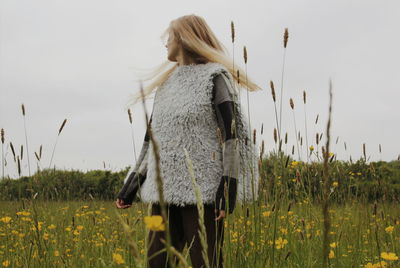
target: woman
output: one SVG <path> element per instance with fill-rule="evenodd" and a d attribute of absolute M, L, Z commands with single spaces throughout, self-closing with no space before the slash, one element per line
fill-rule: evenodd
<path fill-rule="evenodd" d="M 258 168 L 256 147 L 250 140 L 251 135 L 241 109 L 234 86 L 234 80 L 239 81 L 235 70 L 241 70 L 230 60 L 224 47 L 218 40 L 203 18 L 192 14 L 173 20 L 165 32 L 168 36 L 167 46 L 168 52 L 168 60 L 176 63 L 173 67 L 164 73 L 144 90 L 146 96 L 157 87 L 149 126 L 159 149 L 160 169 L 163 185 L 163 194 L 168 210 L 168 217 L 172 244 L 178 251 L 182 251 L 185 245 L 190 246 L 190 255 L 193 268 L 205 267 L 199 235 L 197 202 L 186 160 L 185 148 L 193 165 L 196 182 L 200 190 L 204 208 L 204 223 L 206 228 L 208 252 L 210 267 L 223 267 L 222 249 L 224 230 L 223 220 L 227 214 L 233 213 L 237 200 L 243 203 L 254 201 L 258 196 Z M 156 177 L 157 173 L 154 149 L 147 130 L 137 164 L 129 171 L 122 189 L 118 194 L 116 204 L 117 208 L 129 208 L 139 192 L 141 202 L 150 203 L 152 207 L 152 215 L 161 215 Z M 164 267 L 167 263 L 166 252 L 158 253 L 164 246 L 160 239 L 165 239 L 165 233 L 161 231 L 150 231 L 148 254 L 150 267 Z M 261 88 L 248 79 L 243 83 L 251 92 Z"/>

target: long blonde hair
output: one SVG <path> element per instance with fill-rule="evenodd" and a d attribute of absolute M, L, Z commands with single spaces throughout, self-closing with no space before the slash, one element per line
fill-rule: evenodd
<path fill-rule="evenodd" d="M 214 62 L 219 63 L 226 67 L 234 79 L 243 87 L 250 91 L 263 90 L 249 78 L 245 79 L 242 78 L 245 73 L 240 67 L 233 63 L 226 48 L 216 37 L 211 29 L 203 18 L 194 14 L 190 14 L 178 18 L 172 21 L 167 29 L 161 34 L 161 39 L 165 40 L 165 37 L 171 32 L 177 40 L 178 44 L 182 47 L 185 56 L 191 57 L 198 63 Z M 157 67 L 146 76 L 142 76 L 142 81 L 150 80 L 159 75 L 152 83 L 143 88 L 144 96 L 148 96 L 165 81 L 178 65 L 176 62 L 170 68 L 171 61 L 167 60 Z M 127 107 L 132 106 L 138 101 L 142 99 L 140 89 L 133 98 L 128 101 Z M 240 81 L 236 72 L 239 71 Z"/>

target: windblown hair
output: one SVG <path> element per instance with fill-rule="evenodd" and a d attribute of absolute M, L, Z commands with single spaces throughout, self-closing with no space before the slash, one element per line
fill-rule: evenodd
<path fill-rule="evenodd" d="M 190 14 L 178 18 L 172 21 L 167 29 L 160 36 L 163 41 L 169 34 L 173 34 L 178 46 L 182 47 L 185 56 L 193 58 L 196 63 L 216 62 L 224 65 L 239 85 L 249 91 L 263 90 L 249 78 L 243 79 L 245 73 L 240 67 L 236 65 L 230 57 L 226 48 L 217 38 L 211 29 L 203 18 L 194 14 Z M 170 68 L 171 61 L 167 60 L 154 69 L 147 76 L 142 76 L 141 80 L 145 81 L 153 79 L 158 76 L 152 83 L 143 88 L 144 97 L 149 95 L 167 80 L 170 75 L 179 64 L 175 63 Z M 131 100 L 128 101 L 127 107 L 133 106 L 138 101 L 142 99 L 140 89 Z M 240 78 L 236 75 L 238 70 Z"/>

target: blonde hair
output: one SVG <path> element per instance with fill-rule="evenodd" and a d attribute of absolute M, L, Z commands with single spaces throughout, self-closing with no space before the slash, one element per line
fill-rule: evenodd
<path fill-rule="evenodd" d="M 185 56 L 193 58 L 198 63 L 214 62 L 219 63 L 225 66 L 235 80 L 249 91 L 263 90 L 249 78 L 245 79 L 242 78 L 245 73 L 240 67 L 233 63 L 226 48 L 217 38 L 211 29 L 203 18 L 194 14 L 190 14 L 178 18 L 172 21 L 167 29 L 161 34 L 161 39 L 165 40 L 165 37 L 171 32 L 176 39 L 176 42 L 181 46 Z M 161 64 L 141 79 L 145 81 L 152 79 L 159 75 L 152 83 L 143 88 L 144 97 L 149 95 L 157 88 L 167 80 L 170 75 L 179 64 L 175 63 L 171 67 L 167 68 L 172 62 L 168 60 Z M 128 101 L 127 107 L 132 106 L 138 101 L 142 99 L 140 89 L 133 98 Z M 239 71 L 240 81 L 236 72 Z"/>

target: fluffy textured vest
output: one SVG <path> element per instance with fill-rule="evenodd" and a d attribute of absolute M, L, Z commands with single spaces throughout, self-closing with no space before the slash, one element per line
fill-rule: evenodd
<path fill-rule="evenodd" d="M 154 100 L 151 126 L 153 136 L 159 147 L 161 176 L 163 183 L 164 200 L 168 203 L 183 206 L 187 204 L 196 204 L 196 198 L 184 151 L 186 149 L 192 162 L 196 181 L 201 191 L 202 199 L 204 204 L 212 204 L 215 200 L 216 193 L 223 171 L 223 149 L 217 133 L 218 123 L 216 114 L 212 102 L 213 78 L 216 74 L 223 73 L 227 77 L 230 84 L 231 96 L 236 105 L 235 120 L 237 130 L 238 146 L 240 161 L 238 180 L 237 199 L 241 203 L 254 200 L 258 197 L 258 188 L 259 178 L 257 148 L 251 141 L 251 133 L 248 128 L 248 124 L 242 112 L 234 87 L 233 79 L 230 73 L 222 64 L 211 62 L 204 64 L 179 65 L 170 75 L 168 79 L 157 89 Z M 148 155 L 148 164 L 147 177 L 140 190 L 140 197 L 142 202 L 159 203 L 156 179 L 156 161 L 151 140 Z"/>

